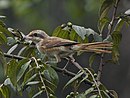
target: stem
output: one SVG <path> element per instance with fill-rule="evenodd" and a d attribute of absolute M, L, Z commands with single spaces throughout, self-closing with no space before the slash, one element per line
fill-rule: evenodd
<path fill-rule="evenodd" d="M 86 69 L 90 74 L 93 80 L 94 84 L 95 84 L 98 91 L 100 97 L 102 98 L 101 92 L 100 91 L 99 86 L 94 77 L 90 70 L 87 68 Z M 85 70 L 81 67 L 82 66 L 78 64 L 80 63 L 77 63 L 73 57 L 69 57 L 71 58 L 71 62 L 79 69 L 84 72 L 85 75 L 88 75 Z"/>
<path fill-rule="evenodd" d="M 114 6 L 112 17 L 111 21 L 108 27 L 109 27 L 108 30 L 107 36 L 111 34 L 112 30 L 113 27 L 116 19 L 116 15 L 118 6 L 120 0 L 117 0 Z M 96 79 L 98 83 L 100 81 L 103 68 L 104 64 L 103 59 L 104 59 L 104 55 L 106 54 L 102 53 L 101 56 L 100 63 L 97 76 L 97 79 Z"/>
<path fill-rule="evenodd" d="M 38 72 L 40 73 L 38 73 L 41 81 L 43 85 L 45 88 L 46 93 L 47 97 L 48 98 L 49 98 L 49 93 L 48 92 L 45 84 L 40 71 Z M 33 57 L 34 60 L 36 65 L 38 65 L 36 66 L 40 68 L 38 63 L 35 57 Z"/>
<path fill-rule="evenodd" d="M 4 56 L 8 58 L 12 58 L 20 60 L 24 59 L 28 59 L 25 57 L 19 56 L 11 54 L 3 53 Z"/>
<path fill-rule="evenodd" d="M 110 23 L 109 26 L 107 35 L 110 35 L 112 31 L 112 29 L 114 25 L 115 19 L 116 21 L 116 16 L 118 5 L 120 1 L 121 0 L 117 0 L 117 1 L 114 6 L 112 18 Z"/>
<path fill-rule="evenodd" d="M 74 77 L 76 74 L 70 71 L 68 71 L 68 70 L 63 68 L 63 69 L 58 67 L 52 66 L 51 67 L 57 72 L 62 73 L 67 76 Z M 3 53 L 4 56 L 8 58 L 12 58 L 20 60 L 24 59 L 28 59 L 25 57 L 19 56 L 11 54 Z M 84 81 L 85 84 L 92 85 L 92 83 L 87 81 L 88 80 Z"/>
<path fill-rule="evenodd" d="M 104 54 L 101 54 L 101 57 L 99 67 L 97 77 L 97 79 L 96 79 L 98 83 L 100 81 L 103 68 L 104 64 L 103 60 L 104 56 Z"/>

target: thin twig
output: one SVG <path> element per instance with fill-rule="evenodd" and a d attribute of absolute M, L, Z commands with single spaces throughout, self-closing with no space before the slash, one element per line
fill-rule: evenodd
<path fill-rule="evenodd" d="M 104 59 L 104 54 L 101 54 L 100 64 L 99 65 L 97 77 L 96 79 L 98 83 L 100 81 L 103 68 L 104 64 L 103 57 Z"/>
<path fill-rule="evenodd" d="M 112 18 L 110 23 L 109 26 L 107 35 L 110 35 L 112 31 L 112 29 L 114 25 L 115 19 L 116 21 L 116 16 L 118 5 L 120 1 L 121 0 L 117 0 L 114 6 Z"/>
<path fill-rule="evenodd" d="M 47 98 L 49 98 L 49 93 L 48 92 L 45 84 L 40 71 L 38 72 L 40 73 L 38 73 L 41 81 L 44 87 L 46 92 Z M 35 62 L 36 66 L 40 68 L 38 63 L 35 57 L 33 57 L 33 58 Z"/>
<path fill-rule="evenodd" d="M 111 21 L 109 25 L 107 36 L 111 34 L 113 28 L 116 18 L 117 8 L 120 0 L 117 0 L 114 6 L 113 13 Z M 104 64 L 104 63 L 103 59 L 105 54 L 103 52 L 101 55 L 100 63 L 97 76 L 97 79 L 96 79 L 98 83 L 100 81 L 103 68 Z"/>
<path fill-rule="evenodd" d="M 26 59 L 28 58 L 16 55 L 11 54 L 3 53 L 4 56 L 8 58 L 12 58 L 20 60 L 25 59 Z"/>
<path fill-rule="evenodd" d="M 78 64 L 80 63 L 77 63 L 73 57 L 70 57 L 71 59 L 72 64 L 74 65 L 79 69 L 84 72 L 85 75 L 88 75 L 84 69 Z M 87 67 L 86 69 L 90 74 L 93 80 L 94 84 L 95 84 L 98 91 L 100 97 L 102 98 L 102 96 L 98 85 L 93 75 L 88 69 Z"/>
<path fill-rule="evenodd" d="M 70 71 L 69 71 L 66 69 L 58 68 L 60 67 L 51 66 L 55 71 L 61 73 L 65 73 L 63 74 L 71 77 L 74 77 L 76 74 Z M 4 56 L 8 58 L 11 58 L 12 60 L 12 58 L 20 60 L 25 59 L 29 59 L 25 57 L 24 57 L 11 54 L 3 53 Z M 92 83 L 87 81 L 88 80 L 84 81 L 85 84 L 92 85 Z"/>

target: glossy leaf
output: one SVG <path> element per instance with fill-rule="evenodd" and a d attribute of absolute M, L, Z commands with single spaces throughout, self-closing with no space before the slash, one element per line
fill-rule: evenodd
<path fill-rule="evenodd" d="M 31 57 L 35 55 L 35 50 L 34 52 L 35 48 L 36 47 L 28 47 L 24 48 L 24 49 L 21 53 L 21 55 L 27 57 Z"/>
<path fill-rule="evenodd" d="M 17 81 L 19 81 L 22 77 L 29 66 L 31 62 L 31 60 L 29 60 L 29 61 L 22 65 L 17 76 Z"/>
<path fill-rule="evenodd" d="M 76 98 L 86 98 L 85 94 L 80 94 L 75 97 Z"/>
<path fill-rule="evenodd" d="M 88 98 L 98 98 L 98 95 L 93 95 Z M 99 98 L 100 98 L 100 97 L 99 96 Z"/>
<path fill-rule="evenodd" d="M 12 36 L 12 35 L 8 30 L 3 22 L 0 20 L 0 32 L 5 33 L 10 36 Z"/>
<path fill-rule="evenodd" d="M 92 65 L 95 59 L 96 55 L 97 54 L 92 54 L 89 58 L 89 66 L 92 67 Z"/>
<path fill-rule="evenodd" d="M 43 90 L 40 91 L 33 96 L 32 98 L 35 98 L 43 93 Z"/>
<path fill-rule="evenodd" d="M 10 61 L 7 66 L 7 74 L 11 81 L 14 87 L 16 87 L 17 81 L 17 76 L 16 78 L 17 73 L 17 69 L 18 63 L 17 61 L 13 59 L 13 60 Z"/>
<path fill-rule="evenodd" d="M 114 32 L 112 35 L 113 47 L 112 51 L 113 59 L 115 62 L 118 61 L 119 55 L 119 44 L 121 40 L 122 36 L 123 35 L 118 32 Z"/>
<path fill-rule="evenodd" d="M 7 54 L 11 54 L 18 46 L 18 44 L 16 44 L 10 48 L 7 53 Z"/>
<path fill-rule="evenodd" d="M 107 23 L 109 23 L 109 19 L 106 17 L 104 17 L 100 19 L 99 22 L 98 28 L 101 34 L 103 31 L 103 30 Z"/>
<path fill-rule="evenodd" d="M 32 81 L 30 82 L 29 82 L 25 85 L 36 85 L 40 83 L 40 81 Z"/>
<path fill-rule="evenodd" d="M 80 37 L 84 40 L 85 38 L 85 36 L 87 33 L 85 28 L 80 26 L 73 25 L 72 27 Z"/>
<path fill-rule="evenodd" d="M 79 73 L 69 80 L 67 83 L 64 87 L 65 88 L 69 85 L 71 84 L 84 74 L 84 72 L 81 72 Z"/>
<path fill-rule="evenodd" d="M 112 37 L 113 36 L 109 35 L 102 41 L 105 42 L 112 42 Z"/>
<path fill-rule="evenodd" d="M 7 44 L 10 46 L 14 45 L 16 42 L 16 40 L 12 37 L 7 37 Z"/>
<path fill-rule="evenodd" d="M 51 82 L 55 84 L 56 86 L 58 84 L 59 80 L 59 78 L 55 70 L 52 68 L 48 66 L 46 69 L 47 70 L 48 70 L 49 75 L 51 79 Z"/>
<path fill-rule="evenodd" d="M 7 42 L 7 39 L 5 35 L 1 32 L 0 33 L 0 43 L 2 44 Z"/>
<path fill-rule="evenodd" d="M 104 1 L 100 9 L 100 19 L 105 18 L 103 17 L 107 17 L 106 16 L 109 11 L 109 10 L 112 6 L 114 2 L 114 0 L 104 0 Z"/>
<path fill-rule="evenodd" d="M 114 29 L 114 31 L 115 31 L 118 32 L 116 31 L 120 32 L 124 24 L 124 20 L 123 19 L 119 19 Z"/>
<path fill-rule="evenodd" d="M 87 36 L 88 37 L 91 35 L 93 35 L 94 41 L 102 41 L 102 37 L 97 33 L 93 30 L 89 28 L 86 29 L 86 28 L 80 26 L 74 25 L 71 27 L 75 30 L 79 37 L 81 37 L 82 40 L 85 40 Z M 80 42 L 80 41 L 79 40 L 79 42 Z"/>
<path fill-rule="evenodd" d="M 117 93 L 113 90 L 110 90 L 110 91 L 112 94 L 114 98 L 119 98 Z"/>
<path fill-rule="evenodd" d="M 23 85 L 31 81 L 37 77 L 37 73 L 34 72 L 36 72 L 35 69 L 36 68 L 32 68 L 26 73 L 25 74 L 23 84 Z"/>
<path fill-rule="evenodd" d="M 2 84 L 0 86 L 0 91 L 4 97 L 5 98 L 10 98 L 10 94 L 11 96 L 9 88 L 6 86 Z"/>
<path fill-rule="evenodd" d="M 125 10 L 125 14 L 127 15 L 130 15 L 130 10 L 129 8 L 126 12 Z"/>
<path fill-rule="evenodd" d="M 5 19 L 7 17 L 5 16 L 0 15 L 0 19 Z"/>
<path fill-rule="evenodd" d="M 88 89 L 87 89 L 84 94 L 87 95 L 94 91 L 94 88 L 92 87 Z"/>
<path fill-rule="evenodd" d="M 62 29 L 61 26 L 59 26 L 53 31 L 52 36 L 57 36 L 58 37 L 60 32 L 61 32 Z"/>

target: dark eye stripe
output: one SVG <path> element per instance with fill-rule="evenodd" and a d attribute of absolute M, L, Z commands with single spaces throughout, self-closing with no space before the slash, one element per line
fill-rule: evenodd
<path fill-rule="evenodd" d="M 36 37 L 43 38 L 44 38 L 44 36 L 40 34 L 37 34 Z"/>

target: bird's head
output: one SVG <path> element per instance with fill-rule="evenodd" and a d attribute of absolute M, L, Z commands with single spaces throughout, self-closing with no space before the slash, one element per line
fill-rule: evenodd
<path fill-rule="evenodd" d="M 29 40 L 35 43 L 36 44 L 41 41 L 41 40 L 49 37 L 49 35 L 47 35 L 44 31 L 40 30 L 35 30 L 31 31 L 28 35 L 26 35 L 24 39 L 27 40 Z"/>

